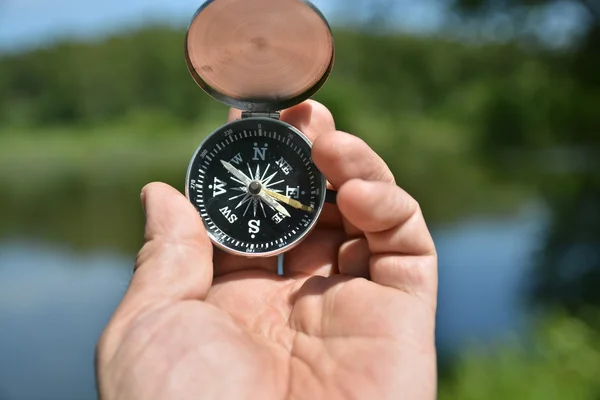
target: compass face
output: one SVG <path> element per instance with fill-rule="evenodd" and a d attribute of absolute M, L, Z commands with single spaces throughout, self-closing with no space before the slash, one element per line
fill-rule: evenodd
<path fill-rule="evenodd" d="M 189 199 L 195 206 L 202 218 L 212 241 L 219 247 L 231 253 L 253 256 L 272 256 L 286 251 L 302 240 L 315 224 L 323 206 L 326 188 L 326 181 L 311 160 L 311 144 L 300 131 L 281 121 L 269 118 L 246 118 L 226 124 L 210 135 L 201 145 L 192 159 L 188 172 L 186 190 Z"/>

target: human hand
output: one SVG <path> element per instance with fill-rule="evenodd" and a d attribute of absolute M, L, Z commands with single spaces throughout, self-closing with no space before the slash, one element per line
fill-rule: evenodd
<path fill-rule="evenodd" d="M 303 131 L 313 142 L 313 160 L 338 193 L 337 205 L 326 204 L 316 228 L 301 245 L 285 254 L 285 277 L 277 276 L 277 259 L 249 259 L 214 251 L 197 211 L 183 195 L 167 185 L 156 183 L 146 186 L 141 193 L 146 215 L 145 245 L 140 250 L 131 284 L 100 340 L 97 349 L 97 380 L 101 400 L 204 399 L 434 399 L 436 395 L 436 362 L 434 331 L 437 296 L 437 254 L 417 202 L 395 184 L 393 176 L 382 159 L 359 138 L 335 130 L 333 118 L 325 107 L 311 100 L 283 112 L 282 119 Z M 232 109 L 230 120 L 240 115 Z"/>

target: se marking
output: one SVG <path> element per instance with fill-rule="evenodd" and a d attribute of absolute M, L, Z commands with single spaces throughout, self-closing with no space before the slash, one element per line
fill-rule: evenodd
<path fill-rule="evenodd" d="M 273 221 L 277 224 L 278 224 L 284 220 L 284 216 L 283 216 L 279 213 L 275 213 L 272 218 Z"/>

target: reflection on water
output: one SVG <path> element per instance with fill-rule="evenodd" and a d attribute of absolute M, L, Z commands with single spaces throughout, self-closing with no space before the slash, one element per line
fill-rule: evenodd
<path fill-rule="evenodd" d="M 521 214 L 512 219 L 494 220 L 477 220 L 466 222 L 454 227 L 437 231 L 434 236 L 439 256 L 439 274 L 438 323 L 437 338 L 441 349 L 451 352 L 471 343 L 483 343 L 503 337 L 512 332 L 521 332 L 527 327 L 528 317 L 523 294 L 528 290 L 528 276 L 534 255 L 542 244 L 548 216 L 540 207 L 525 208 Z"/>
<path fill-rule="evenodd" d="M 0 400 L 43 399 L 95 399 L 93 360 L 95 342 L 123 293 L 129 280 L 133 258 L 100 252 L 78 255 L 65 248 L 50 247 L 26 242 L 7 242 L 0 245 Z M 513 219 L 470 222 L 437 231 L 435 237 L 440 257 L 440 290 L 438 320 L 438 340 L 441 348 L 455 349 L 467 341 L 485 342 L 500 338 L 509 332 L 522 330 L 527 317 L 518 297 L 528 265 L 528 258 L 537 247 L 545 219 L 542 212 L 527 210 Z"/>
<path fill-rule="evenodd" d="M 93 358 L 95 342 L 121 296 L 127 283 L 132 258 L 99 253 L 80 256 L 70 253 L 67 249 L 51 248 L 25 243 L 5 243 L 0 249 L 0 399 L 42 399 L 57 400 L 94 398 Z"/>

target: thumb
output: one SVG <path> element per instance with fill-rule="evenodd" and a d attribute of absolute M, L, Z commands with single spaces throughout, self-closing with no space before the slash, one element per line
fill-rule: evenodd
<path fill-rule="evenodd" d="M 152 183 L 143 188 L 141 196 L 146 215 L 145 243 L 139 252 L 133 276 L 123 302 L 132 302 L 136 308 L 161 303 L 193 299 L 205 300 L 213 279 L 212 246 L 200 217 L 191 203 L 179 192 L 166 184 Z"/>

